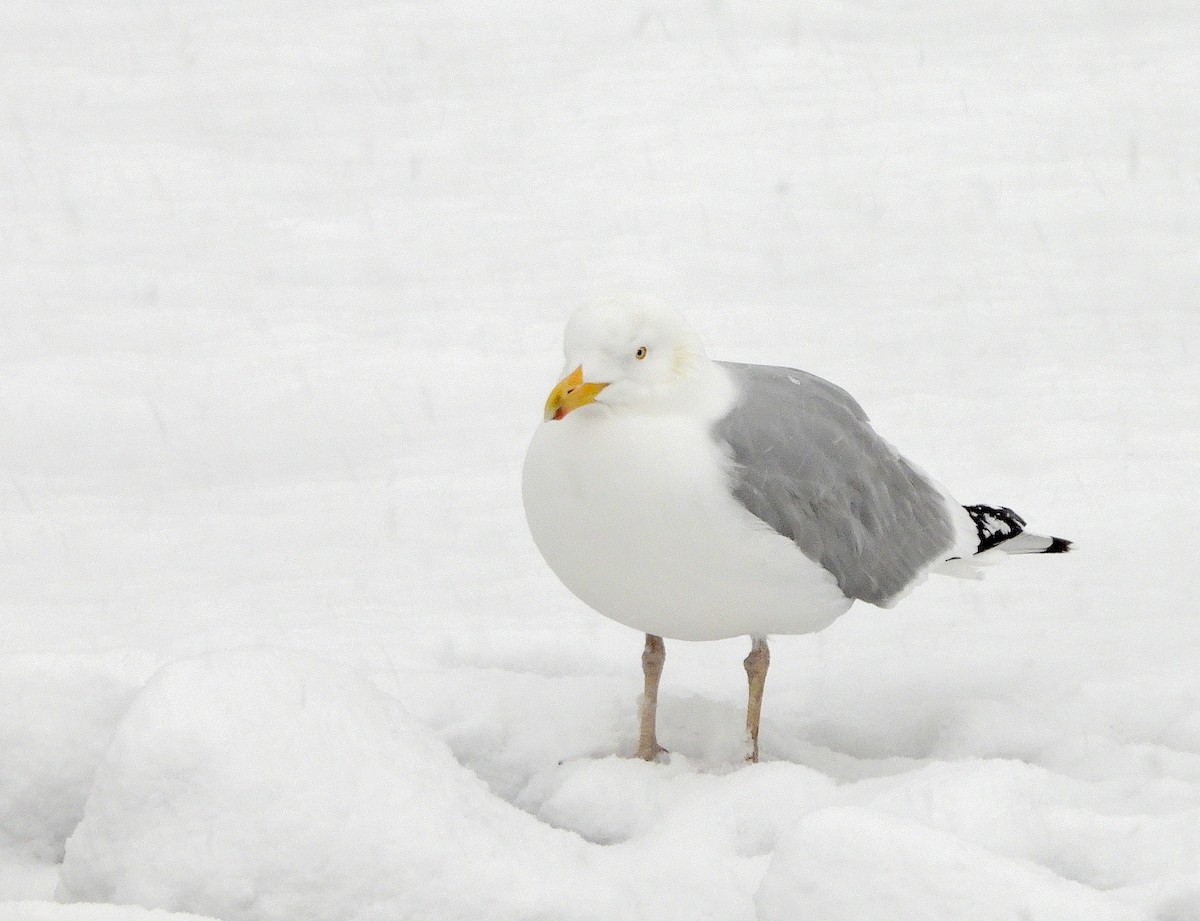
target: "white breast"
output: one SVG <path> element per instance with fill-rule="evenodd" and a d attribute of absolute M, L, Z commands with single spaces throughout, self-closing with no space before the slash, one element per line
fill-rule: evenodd
<path fill-rule="evenodd" d="M 523 480 L 524 506 L 533 538 L 552 570 L 574 594 L 603 615 L 641 631 L 678 639 L 705 640 L 752 634 L 804 633 L 822 629 L 851 605 L 830 574 L 738 504 L 726 485 L 727 459 L 708 435 L 707 424 L 690 416 L 622 414 L 598 406 L 582 408 L 561 420 L 544 423 L 536 432 L 526 458 Z"/>

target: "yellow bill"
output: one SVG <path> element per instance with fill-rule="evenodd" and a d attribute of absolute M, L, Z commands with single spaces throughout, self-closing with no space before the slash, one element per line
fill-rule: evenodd
<path fill-rule="evenodd" d="M 545 421 L 562 419 L 571 411 L 594 401 L 597 395 L 606 387 L 608 383 L 584 383 L 582 369 L 580 365 L 553 388 L 545 404 Z"/>

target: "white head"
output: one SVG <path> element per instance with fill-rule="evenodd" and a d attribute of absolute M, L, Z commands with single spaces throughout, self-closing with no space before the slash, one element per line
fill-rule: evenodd
<path fill-rule="evenodd" d="M 625 409 L 648 412 L 664 412 L 692 401 L 697 380 L 710 365 L 698 337 L 680 314 L 662 308 L 620 302 L 604 302 L 580 308 L 569 320 L 564 336 L 565 375 L 546 403 L 546 419 L 560 419 L 572 411 L 593 402 L 614 410 Z"/>

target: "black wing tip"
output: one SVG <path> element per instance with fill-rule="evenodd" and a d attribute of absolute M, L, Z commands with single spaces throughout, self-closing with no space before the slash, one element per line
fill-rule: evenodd
<path fill-rule="evenodd" d="M 1063 553 L 1068 552 L 1074 549 L 1073 542 L 1059 537 L 1052 537 L 1050 546 L 1042 553 Z"/>
<path fill-rule="evenodd" d="M 996 507 L 978 504 L 964 507 L 975 524 L 978 538 L 977 552 L 983 552 L 999 545 L 1023 532 L 1026 522 L 1012 509 L 1005 507 Z"/>

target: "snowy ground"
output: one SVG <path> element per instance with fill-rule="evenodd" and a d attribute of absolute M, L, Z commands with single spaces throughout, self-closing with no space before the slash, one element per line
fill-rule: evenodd
<path fill-rule="evenodd" d="M 1200 920 L 1200 373 L 1200 64 L 1196 5 L 1166 2 L 754 2 L 476 3 L 11 0 L 0 6 L 0 895 L 3 921 L 165 921 L 164 913 L 49 901 L 116 902 L 231 919 L 490 918 Z M 998 501 L 1079 544 L 1074 556 L 1015 560 L 980 583 L 932 581 L 893 613 L 860 606 L 821 635 L 776 639 L 764 714 L 762 765 L 738 763 L 745 643 L 669 644 L 660 734 L 676 755 L 664 766 L 613 757 L 632 750 L 641 638 L 583 609 L 540 563 L 524 528 L 517 487 L 523 449 L 559 367 L 558 334 L 573 305 L 614 291 L 643 294 L 685 309 L 719 358 L 797 364 L 850 388 L 883 432 L 966 501 Z"/>

